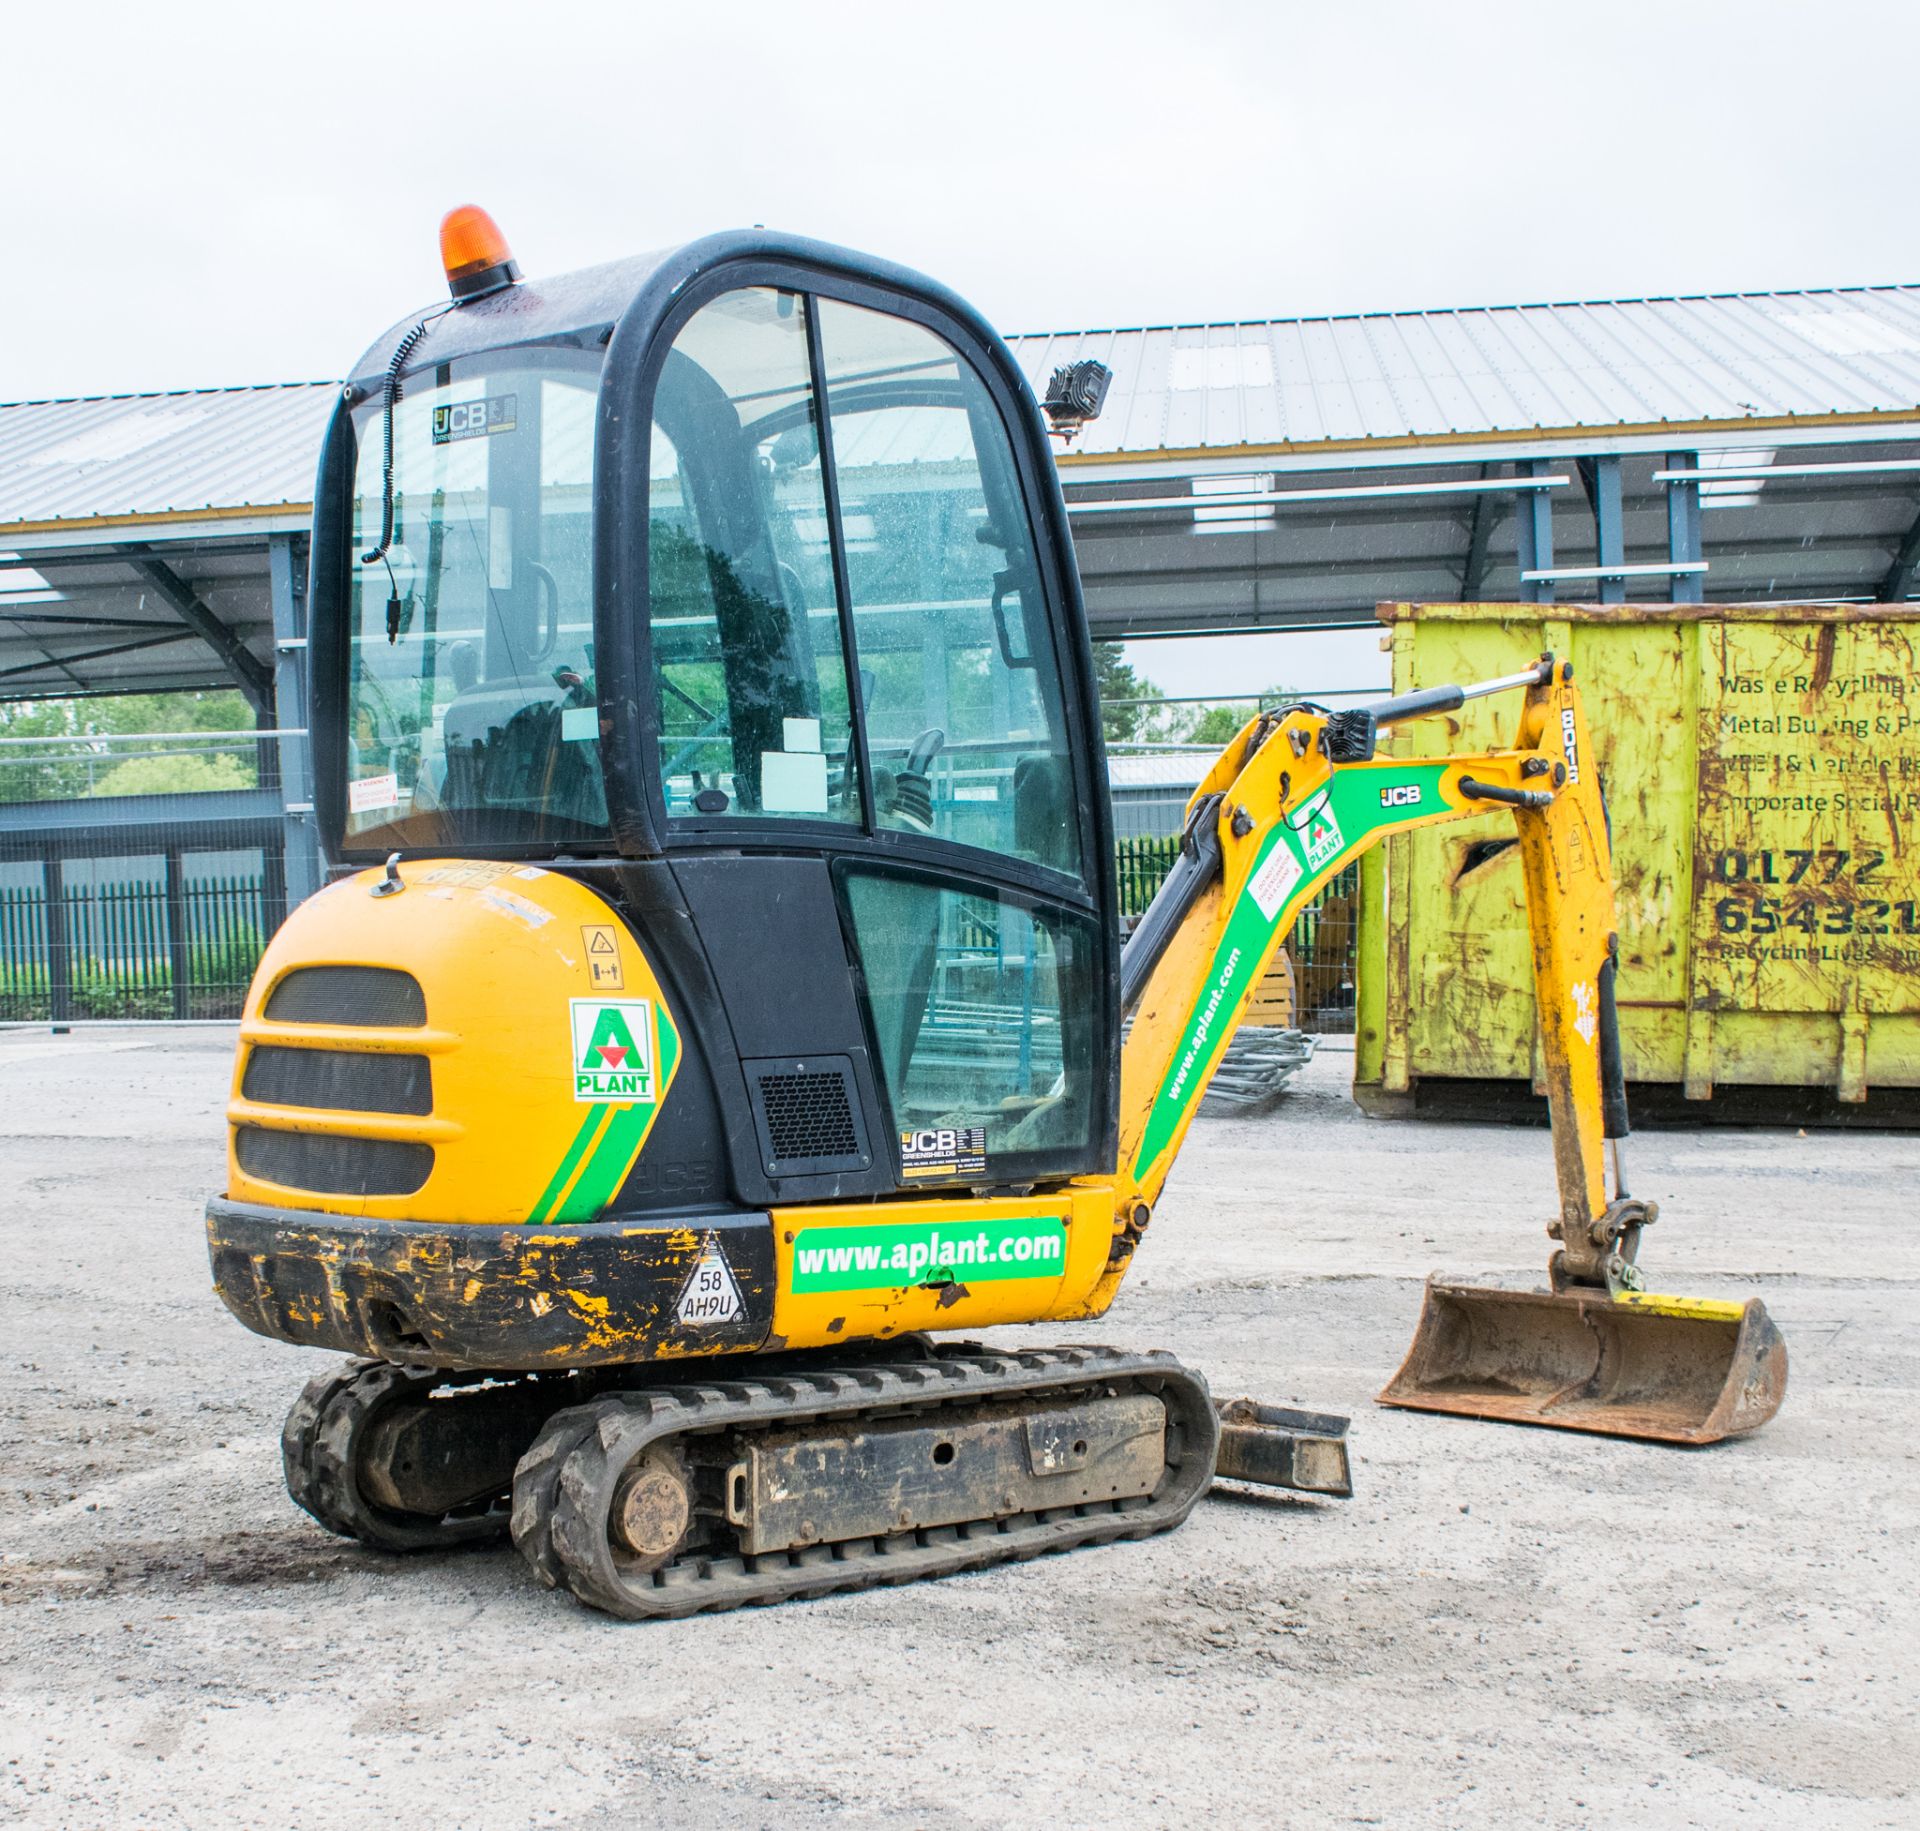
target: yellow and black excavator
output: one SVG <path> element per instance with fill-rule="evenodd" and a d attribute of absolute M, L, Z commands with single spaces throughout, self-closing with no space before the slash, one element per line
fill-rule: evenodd
<path fill-rule="evenodd" d="M 1524 863 L 1559 1202 L 1549 1293 L 1432 1286 L 1411 1354 L 1381 1397 L 1390 1404 L 1696 1443 L 1755 1428 L 1782 1402 L 1786 1354 L 1762 1307 L 1650 1295 L 1635 1262 L 1653 1206 L 1626 1193 L 1608 830 L 1574 670 L 1551 655 L 1512 677 L 1334 712 L 1306 703 L 1260 714 L 1227 744 L 1191 801 L 1178 863 L 1123 946 L 1091 646 L 1048 436 L 1099 411 L 1106 378 L 1093 364 L 1059 372 L 1037 403 L 1002 340 L 952 293 L 894 265 L 776 233 L 732 233 L 546 282 L 524 281 L 491 219 L 469 206 L 442 225 L 451 302 L 400 321 L 357 364 L 327 433 L 316 486 L 308 605 L 316 804 L 335 874 L 272 939 L 245 1006 L 231 1100 L 229 1185 L 206 1220 L 218 1292 L 259 1333 L 361 1356 L 306 1387 L 283 1432 L 289 1491 L 328 1529 L 394 1550 L 510 1533 L 540 1576 L 621 1617 L 670 1616 L 937 1574 L 1177 1525 L 1218 1473 L 1335 1494 L 1349 1491 L 1343 1420 L 1210 1397 L 1203 1377 L 1166 1355 L 1086 1346 L 1003 1352 L 937 1336 L 1102 1316 L 1120 1288 L 1209 1078 L 1302 902 L 1385 833 L 1510 810 Z M 1436 758 L 1378 752 L 1380 734 L 1493 692 L 1518 703 L 1511 749 Z"/>

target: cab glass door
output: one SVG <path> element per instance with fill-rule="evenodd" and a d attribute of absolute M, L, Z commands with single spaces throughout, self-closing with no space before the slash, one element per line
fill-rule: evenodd
<path fill-rule="evenodd" d="M 1110 1118 L 1107 971 L 1087 835 L 1099 830 L 1078 793 L 1062 648 L 1010 436 L 993 393 L 960 350 L 918 321 L 823 296 L 755 286 L 707 300 L 682 323 L 658 374 L 651 437 L 648 607 L 658 794 L 676 844 L 816 851 L 828 859 L 907 1186 L 1025 1181 L 1087 1170 Z"/>

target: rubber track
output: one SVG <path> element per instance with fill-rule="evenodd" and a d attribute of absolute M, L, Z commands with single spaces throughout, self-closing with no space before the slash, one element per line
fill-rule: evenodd
<path fill-rule="evenodd" d="M 435 1389 L 471 1384 L 487 1376 L 402 1367 L 377 1360 L 357 1359 L 310 1380 L 290 1410 L 282 1431 L 282 1453 L 287 1489 L 292 1499 L 328 1530 L 383 1551 L 402 1552 L 436 1549 L 502 1536 L 509 1528 L 508 1510 L 504 1498 L 484 1508 L 441 1516 L 400 1512 L 378 1505 L 362 1493 L 357 1477 L 357 1455 L 363 1433 L 389 1405 L 424 1397 Z"/>
<path fill-rule="evenodd" d="M 1012 1354 L 973 1350 L 907 1363 L 858 1365 L 755 1379 L 624 1391 L 554 1415 L 516 1474 L 513 1528 L 516 1543 L 544 1581 L 563 1582 L 581 1602 L 626 1619 L 667 1618 L 912 1581 L 1116 1539 L 1146 1537 L 1182 1523 L 1211 1480 L 1217 1448 L 1217 1422 L 1204 1379 L 1169 1356 L 1092 1347 Z M 1026 1396 L 1042 1401 L 1093 1389 L 1156 1392 L 1169 1406 L 1167 1471 L 1153 1494 L 749 1557 L 693 1551 L 654 1573 L 631 1576 L 616 1564 L 607 1529 L 614 1492 L 625 1469 L 652 1442 L 686 1432 L 787 1427 L 812 1421 L 838 1425 L 877 1410 L 890 1416 Z"/>

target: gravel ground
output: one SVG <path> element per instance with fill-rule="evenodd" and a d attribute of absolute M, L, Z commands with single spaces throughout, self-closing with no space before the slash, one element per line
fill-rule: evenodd
<path fill-rule="evenodd" d="M 1913 1825 L 1920 1782 L 1915 1581 L 1919 1137 L 1667 1131 L 1635 1142 L 1635 1182 L 1666 1209 L 1647 1252 L 1663 1288 L 1766 1298 L 1794 1355 L 1787 1409 L 1757 1438 L 1696 1452 L 1376 1410 L 1369 1398 L 1400 1357 L 1429 1269 L 1526 1281 L 1543 1266 L 1551 1184 L 1544 1133 L 1363 1120 L 1344 1097 L 1351 1057 L 1326 1052 L 1276 1114 L 1200 1122 L 1114 1314 L 1065 1337 L 1171 1348 L 1206 1371 L 1216 1389 L 1352 1413 L 1358 1497 L 1347 1503 L 1217 1494 L 1176 1534 L 908 1588 L 662 1625 L 622 1626 L 539 1589 L 508 1548 L 398 1560 L 328 1538 L 283 1495 L 276 1432 L 294 1391 L 326 1358 L 248 1335 L 209 1293 L 197 1210 L 219 1183 L 230 1032 L 0 1034 L 0 1169 L 17 1196 L 0 1230 L 0 1822 L 53 1827 L 727 1826 L 968 1827 L 1282 1822 L 1412 1825 Z"/>

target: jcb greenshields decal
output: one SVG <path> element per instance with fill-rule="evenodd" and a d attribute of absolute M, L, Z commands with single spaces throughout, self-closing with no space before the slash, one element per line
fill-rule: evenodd
<path fill-rule="evenodd" d="M 664 1005 L 653 998 L 617 1000 L 577 999 L 570 1001 L 568 1036 L 570 1085 L 573 1099 L 588 1108 L 566 1153 L 528 1217 L 530 1222 L 545 1224 L 590 1220 L 599 1215 L 617 1192 L 638 1157 L 675 1074 L 681 1052 L 679 1033 Z"/>
<path fill-rule="evenodd" d="M 1172 1142 L 1226 1044 L 1236 1012 L 1246 998 L 1276 936 L 1290 927 L 1301 903 L 1331 873 L 1387 829 L 1428 817 L 1444 807 L 1439 787 L 1446 765 L 1427 764 L 1393 768 L 1358 766 L 1335 770 L 1330 782 L 1272 829 L 1228 920 L 1221 941 L 1150 1112 L 1132 1168 L 1138 1180 Z"/>

